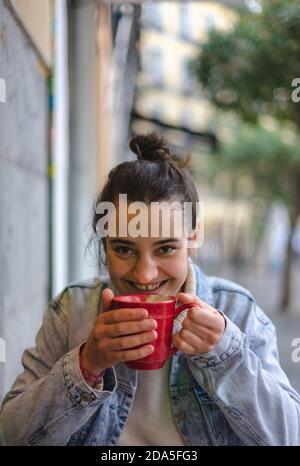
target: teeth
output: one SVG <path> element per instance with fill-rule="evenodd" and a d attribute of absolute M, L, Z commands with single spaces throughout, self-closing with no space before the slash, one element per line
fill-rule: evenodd
<path fill-rule="evenodd" d="M 161 283 L 155 285 L 151 285 L 145 286 L 147 285 L 141 285 L 134 283 L 134 286 L 138 289 L 145 291 L 152 291 L 158 289 L 161 284 Z"/>

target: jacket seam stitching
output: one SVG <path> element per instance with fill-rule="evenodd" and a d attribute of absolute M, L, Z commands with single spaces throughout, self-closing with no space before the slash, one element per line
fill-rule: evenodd
<path fill-rule="evenodd" d="M 236 425 L 238 418 L 238 424 L 239 424 L 243 427 L 246 432 L 246 434 L 255 439 L 259 444 L 263 446 L 267 445 L 250 427 L 246 421 L 245 417 L 243 415 L 237 418 L 234 414 L 234 412 L 230 406 L 227 406 L 213 394 L 210 394 L 211 398 L 215 401 L 216 404 L 223 407 L 222 411 L 228 414 L 226 415 L 232 419 Z"/>
<path fill-rule="evenodd" d="M 253 303 L 255 303 L 255 301 L 251 296 L 244 292 L 239 290 L 235 290 L 223 288 L 216 288 L 218 289 L 213 289 L 214 294 L 215 293 L 223 291 L 226 292 L 236 293 L 241 295 L 247 298 Z"/>

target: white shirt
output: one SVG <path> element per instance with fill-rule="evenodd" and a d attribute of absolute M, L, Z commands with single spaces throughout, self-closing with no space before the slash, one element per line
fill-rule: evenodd
<path fill-rule="evenodd" d="M 138 380 L 137 387 L 132 409 L 117 445 L 120 446 L 185 446 L 184 442 L 178 430 L 174 420 L 169 393 L 169 378 L 171 366 L 171 359 L 168 359 L 163 368 L 156 370 L 144 370 L 137 371 Z M 195 278 L 193 269 L 189 263 L 188 275 L 185 284 L 184 291 L 188 293 L 195 293 Z M 187 311 L 183 311 L 178 317 L 174 326 L 176 334 L 181 326 L 180 322 L 184 319 Z"/>

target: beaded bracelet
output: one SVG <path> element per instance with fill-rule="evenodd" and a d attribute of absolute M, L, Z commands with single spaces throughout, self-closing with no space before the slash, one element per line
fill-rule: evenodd
<path fill-rule="evenodd" d="M 90 373 L 83 367 L 82 356 L 82 351 L 80 351 L 79 356 L 79 362 L 80 370 L 85 381 L 93 383 L 97 383 L 101 382 L 105 371 L 104 369 L 100 374 L 96 375 L 94 375 Z"/>

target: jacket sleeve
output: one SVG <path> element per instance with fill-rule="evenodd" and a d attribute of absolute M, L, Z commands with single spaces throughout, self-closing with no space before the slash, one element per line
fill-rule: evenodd
<path fill-rule="evenodd" d="M 300 396 L 291 386 L 279 362 L 275 327 L 257 305 L 253 302 L 242 331 L 235 323 L 226 316 L 226 329 L 222 338 L 211 352 L 190 357 L 188 364 L 194 376 L 203 389 L 207 392 L 222 411 L 233 430 L 246 445 L 300 445 Z"/>
<path fill-rule="evenodd" d="M 115 373 L 113 369 L 106 369 L 104 377 L 103 391 L 94 390 L 86 384 L 81 375 L 79 364 L 79 346 L 70 350 L 68 344 L 68 331 L 67 324 L 59 310 L 50 303 L 44 315 L 43 324 L 36 337 L 36 346 L 25 351 L 22 358 L 24 370 L 17 378 L 11 389 L 5 397 L 2 404 L 0 414 L 0 442 L 4 445 L 66 445 L 74 432 L 80 429 L 115 389 L 116 385 Z"/>

